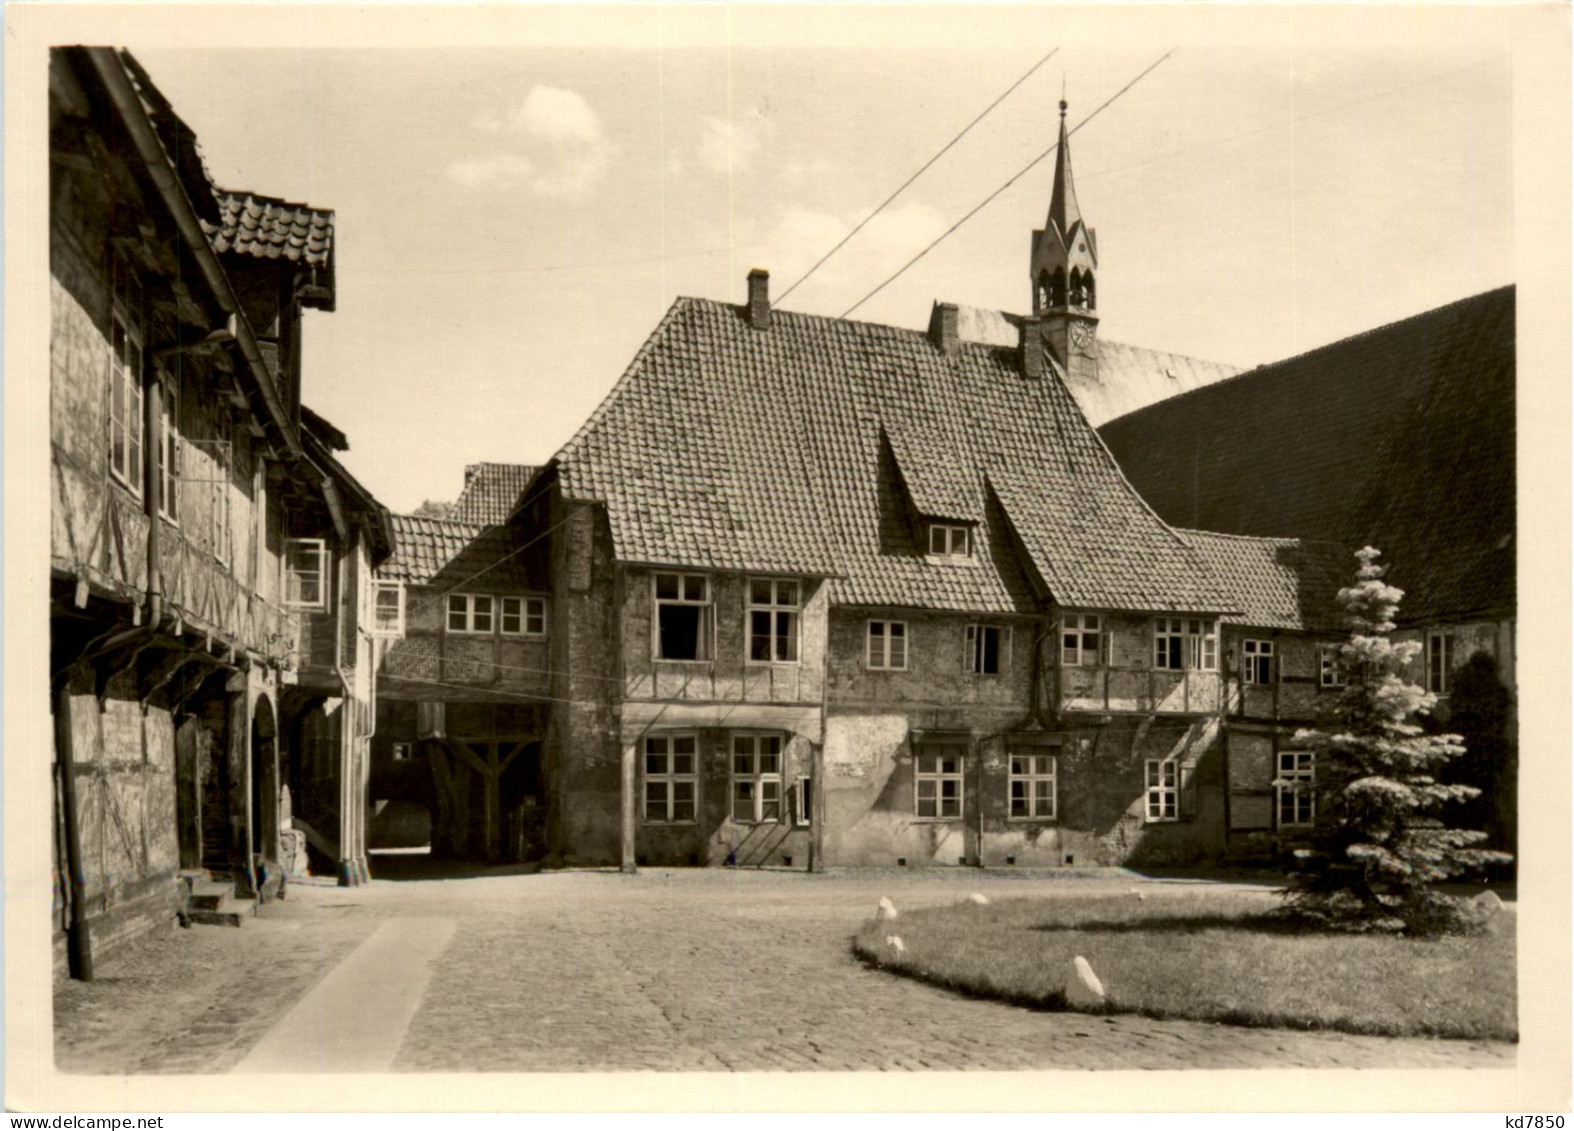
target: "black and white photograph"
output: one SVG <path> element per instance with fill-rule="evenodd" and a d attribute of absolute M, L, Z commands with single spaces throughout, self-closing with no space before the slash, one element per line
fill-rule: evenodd
<path fill-rule="evenodd" d="M 8 7 L 6 435 L 6 1103 L 9 1111 L 1206 1110 L 1566 1111 L 1569 1106 L 1569 9 L 1555 6 L 874 6 Z"/>

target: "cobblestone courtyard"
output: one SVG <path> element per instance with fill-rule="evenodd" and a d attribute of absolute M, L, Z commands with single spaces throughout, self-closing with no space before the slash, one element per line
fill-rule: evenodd
<path fill-rule="evenodd" d="M 647 870 L 636 876 L 590 872 L 377 882 L 355 890 L 301 884 L 240 931 L 204 927 L 159 937 L 105 967 L 100 982 L 57 989 L 57 1059 L 62 1070 L 91 1072 L 368 1071 L 1079 1069 L 1305 1067 L 1511 1067 L 1515 1048 L 1506 1044 L 1375 1038 L 1036 1011 L 966 998 L 864 967 L 850 954 L 849 939 L 884 894 L 906 909 L 958 901 L 977 889 L 997 898 L 1124 891 L 1135 882 L 1127 873 L 1057 877 L 946 872 L 830 874 Z M 1143 882 L 1152 899 L 1187 899 L 1197 885 Z"/>

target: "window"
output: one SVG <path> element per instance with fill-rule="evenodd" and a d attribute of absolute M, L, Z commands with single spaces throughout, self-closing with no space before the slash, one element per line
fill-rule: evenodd
<path fill-rule="evenodd" d="M 1320 682 L 1321 687 L 1344 687 L 1348 681 L 1348 672 L 1339 647 L 1335 646 L 1322 647 L 1319 652 Z"/>
<path fill-rule="evenodd" d="M 968 625 L 965 632 L 964 669 L 967 673 L 992 675 L 1001 673 L 1005 652 L 1001 644 L 1009 640 L 1007 633 L 998 626 Z"/>
<path fill-rule="evenodd" d="M 755 579 L 749 582 L 749 661 L 755 663 L 797 663 L 799 658 L 800 584 L 794 580 Z"/>
<path fill-rule="evenodd" d="M 1273 683 L 1273 668 L 1274 646 L 1272 641 L 1256 640 L 1243 640 L 1243 663 L 1242 672 L 1244 683 L 1266 685 Z"/>
<path fill-rule="evenodd" d="M 1195 670 L 1218 670 L 1218 630 L 1216 621 L 1191 618 L 1160 617 L 1155 620 L 1155 667 L 1162 670 L 1178 671 L 1187 668 Z"/>
<path fill-rule="evenodd" d="M 490 634 L 494 627 L 494 597 L 487 595 L 450 594 L 447 599 L 447 627 L 450 632 L 461 633 Z"/>
<path fill-rule="evenodd" d="M 1427 690 L 1440 695 L 1448 694 L 1449 689 L 1449 679 L 1453 665 L 1453 654 L 1454 634 L 1448 630 L 1428 633 L 1426 672 Z"/>
<path fill-rule="evenodd" d="M 895 621 L 869 620 L 868 624 L 867 651 L 867 666 L 874 670 L 907 670 L 907 626 L 905 622 Z"/>
<path fill-rule="evenodd" d="M 528 597 L 505 597 L 501 598 L 500 630 L 503 634 L 541 637 L 546 634 L 546 602 L 544 598 Z"/>
<path fill-rule="evenodd" d="M 781 821 L 782 785 L 782 740 L 780 735 L 734 735 L 732 741 L 732 820 L 737 823 L 775 823 Z"/>
<path fill-rule="evenodd" d="M 141 350 L 139 342 L 117 310 L 112 319 L 109 364 L 110 425 L 109 456 L 111 473 L 140 498 L 143 485 L 143 394 L 141 383 Z"/>
<path fill-rule="evenodd" d="M 915 813 L 919 818 L 956 819 L 961 817 L 963 788 L 962 770 L 965 748 L 959 745 L 921 746 L 916 755 L 916 774 Z"/>
<path fill-rule="evenodd" d="M 694 574 L 658 573 L 654 576 L 656 622 L 656 658 L 662 660 L 701 661 L 710 659 L 711 635 L 711 606 L 707 576 Z"/>
<path fill-rule="evenodd" d="M 1063 666 L 1097 666 L 1101 661 L 1101 615 L 1069 613 L 1062 615 L 1062 651 L 1061 662 Z"/>
<path fill-rule="evenodd" d="M 931 555 L 955 557 L 966 557 L 972 555 L 971 531 L 969 527 L 941 524 L 930 524 L 928 529 L 929 537 L 929 551 Z"/>
<path fill-rule="evenodd" d="M 179 482 L 181 466 L 181 447 L 178 423 L 178 387 L 171 378 L 161 378 L 159 453 L 160 457 L 157 501 L 159 514 L 173 522 L 178 522 L 179 502 Z"/>
<path fill-rule="evenodd" d="M 1056 755 L 1029 750 L 1019 751 L 1013 749 L 1010 753 L 1009 794 L 1010 819 L 1053 819 L 1056 815 Z"/>
<path fill-rule="evenodd" d="M 1278 821 L 1279 827 L 1308 826 L 1314 823 L 1314 752 L 1299 750 L 1281 750 L 1278 754 L 1278 777 L 1275 783 Z"/>
<path fill-rule="evenodd" d="M 697 737 L 689 735 L 649 735 L 645 740 L 644 822 L 656 824 L 693 824 L 697 817 Z"/>
<path fill-rule="evenodd" d="M 372 635 L 397 637 L 404 635 L 405 593 L 403 583 L 379 581 L 373 583 Z"/>
<path fill-rule="evenodd" d="M 285 604 L 297 608 L 327 608 L 327 554 L 325 542 L 321 539 L 287 539 L 285 543 L 285 561 L 286 581 Z"/>
<path fill-rule="evenodd" d="M 1145 763 L 1146 781 L 1146 820 L 1151 821 L 1168 821 L 1178 819 L 1178 764 L 1172 760 L 1149 760 Z"/>
<path fill-rule="evenodd" d="M 234 465 L 233 444 L 233 419 L 227 411 L 219 409 L 213 446 L 213 482 L 212 523 L 214 555 L 221 564 L 228 565 L 231 558 L 232 530 L 232 503 L 231 478 Z"/>
<path fill-rule="evenodd" d="M 391 754 L 392 760 L 396 762 L 412 760 L 412 744 L 408 742 L 394 742 L 391 746 Z"/>
<path fill-rule="evenodd" d="M 812 824 L 813 780 L 811 775 L 797 778 L 796 787 L 796 802 L 794 812 L 794 823 L 799 826 L 807 826 Z"/>

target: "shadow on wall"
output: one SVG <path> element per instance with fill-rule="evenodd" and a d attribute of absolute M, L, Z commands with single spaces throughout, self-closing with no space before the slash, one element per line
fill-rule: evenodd
<path fill-rule="evenodd" d="M 416 848 L 431 847 L 432 814 L 426 806 L 403 800 L 379 800 L 372 803 L 372 814 L 367 833 L 368 849 Z"/>

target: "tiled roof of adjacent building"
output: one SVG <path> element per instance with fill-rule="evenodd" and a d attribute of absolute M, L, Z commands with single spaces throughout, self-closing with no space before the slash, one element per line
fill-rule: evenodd
<path fill-rule="evenodd" d="M 833 598 L 842 603 L 997 612 L 1034 611 L 1043 592 L 1065 606 L 1160 611 L 1227 611 L 1235 606 L 1193 549 L 1161 522 L 1126 482 L 1060 378 L 1024 379 L 1016 350 L 963 342 L 950 359 L 922 332 L 775 310 L 768 328 L 755 328 L 739 306 L 682 297 L 669 310 L 613 390 L 556 458 L 563 490 L 569 498 L 605 502 L 616 554 L 622 561 L 834 577 Z M 931 559 L 920 540 L 925 507 L 976 523 L 976 556 L 963 562 Z"/>
<path fill-rule="evenodd" d="M 1111 341 L 1098 337 L 1097 342 L 1098 378 L 1095 382 L 1079 374 L 1068 377 L 1056 362 L 1056 369 L 1088 419 L 1096 427 L 1112 419 L 1167 398 L 1226 379 L 1242 371 L 1236 366 Z M 1020 341 L 1022 317 L 981 308 L 958 306 L 958 332 L 962 340 L 1008 348 L 1016 346 Z"/>
<path fill-rule="evenodd" d="M 314 267 L 328 267 L 332 257 L 334 212 L 241 191 L 220 191 L 218 195 L 222 219 L 213 238 L 214 249 L 272 259 L 280 257 Z"/>
<path fill-rule="evenodd" d="M 1336 599 L 1339 589 L 1352 583 L 1356 561 L 1348 549 L 1335 543 L 1310 540 L 1255 537 L 1181 529 L 1176 532 L 1201 555 L 1236 600 L 1241 612 L 1222 618 L 1225 622 L 1258 628 L 1329 632 L 1343 631 L 1346 627 Z"/>
<path fill-rule="evenodd" d="M 393 514 L 394 549 L 392 555 L 379 567 L 378 576 L 382 579 L 453 590 L 480 592 L 515 592 L 532 588 L 522 557 L 518 553 L 510 528 Z"/>
<path fill-rule="evenodd" d="M 455 505 L 454 519 L 464 522 L 494 524 L 505 523 L 511 518 L 519 502 L 521 493 L 537 469 L 528 465 L 484 462 L 468 465 L 465 470 L 465 485 Z"/>
<path fill-rule="evenodd" d="M 1163 517 L 1175 525 L 1244 534 L 1316 538 L 1377 547 L 1391 567 L 1388 580 L 1407 593 L 1400 610 L 1403 622 L 1414 623 L 1511 610 L 1515 603 L 1515 291 L 1507 287 L 1456 302 L 1145 408 L 1105 425 L 1101 433 L 1132 482 Z"/>

